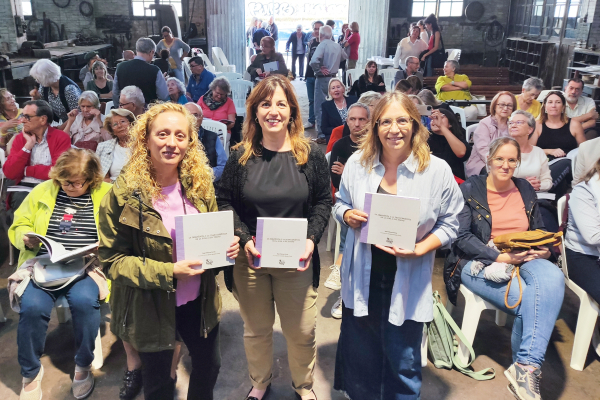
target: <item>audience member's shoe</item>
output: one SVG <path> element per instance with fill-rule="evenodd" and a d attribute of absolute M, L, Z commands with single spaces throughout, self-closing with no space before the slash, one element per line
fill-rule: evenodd
<path fill-rule="evenodd" d="M 270 392 L 271 384 L 269 384 L 266 389 L 264 394 L 263 395 L 260 399 L 256 397 L 252 396 L 250 396 L 250 394 L 252 391 L 253 387 L 251 387 L 250 392 L 249 390 L 247 397 L 246 395 L 245 400 L 266 400 Z"/>
<path fill-rule="evenodd" d="M 77 399 L 83 399 L 89 396 L 92 392 L 94 388 L 95 380 L 92 371 L 87 371 L 88 373 L 86 378 L 82 380 L 77 380 L 73 379 L 72 386 L 72 390 L 73 396 Z"/>
<path fill-rule="evenodd" d="M 123 376 L 123 380 L 122 385 L 119 392 L 119 399 L 124 400 L 130 400 L 135 398 L 139 394 L 141 390 L 143 385 L 142 374 L 142 369 L 140 368 L 132 371 L 126 370 Z"/>
<path fill-rule="evenodd" d="M 37 385 L 35 389 L 26 392 L 23 385 L 20 395 L 19 400 L 42 400 L 42 395 L 41 382 L 43 377 L 44 371 L 43 367 L 40 367 L 38 374 L 32 382 L 36 382 Z"/>
<path fill-rule="evenodd" d="M 333 318 L 337 319 L 341 319 L 342 317 L 342 296 L 340 295 L 336 302 L 334 304 L 331 310 L 331 314 Z"/>
<path fill-rule="evenodd" d="M 317 397 L 313 390 L 312 389 L 310 394 L 313 396 L 310 398 L 312 400 L 314 400 L 312 399 L 317 400 Z M 296 399 L 298 400 L 302 400 L 302 396 L 301 396 L 296 392 L 295 391 Z"/>
<path fill-rule="evenodd" d="M 333 290 L 340 290 L 341 288 L 340 271 L 340 267 L 334 264 L 329 268 L 332 270 L 329 276 L 325 282 L 324 285 L 326 287 Z"/>
<path fill-rule="evenodd" d="M 314 124 L 313 124 L 309 122 L 310 123 L 308 123 L 304 125 L 304 129 L 310 129 L 314 128 Z"/>
<path fill-rule="evenodd" d="M 520 400 L 541 400 L 540 389 L 541 371 L 538 367 L 532 373 L 529 369 L 521 367 L 518 363 L 514 363 L 503 373 L 509 381 L 508 388 L 515 397 Z"/>
<path fill-rule="evenodd" d="M 310 139 L 314 142 L 318 144 L 326 144 L 327 142 L 327 140 L 323 137 L 320 137 L 316 138 Z"/>

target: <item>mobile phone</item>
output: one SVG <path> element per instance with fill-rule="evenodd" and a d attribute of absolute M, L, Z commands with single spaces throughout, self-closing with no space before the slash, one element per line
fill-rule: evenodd
<path fill-rule="evenodd" d="M 225 124 L 233 123 L 235 122 L 227 119 L 223 119 L 218 121 Z"/>
<path fill-rule="evenodd" d="M 430 116 L 433 108 L 429 105 L 416 105 L 417 108 L 421 116 Z"/>

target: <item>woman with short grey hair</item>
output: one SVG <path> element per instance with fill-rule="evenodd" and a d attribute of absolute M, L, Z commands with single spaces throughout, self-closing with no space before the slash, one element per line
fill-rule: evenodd
<path fill-rule="evenodd" d="M 236 112 L 235 105 L 232 99 L 227 96 L 231 90 L 230 84 L 227 78 L 223 77 L 217 77 L 210 83 L 208 92 L 201 97 L 197 103 L 202 109 L 204 118 L 224 123 L 227 127 L 229 137 L 231 133 L 231 129 L 235 126 Z"/>
<path fill-rule="evenodd" d="M 81 92 L 80 88 L 74 81 L 63 75 L 59 66 L 50 60 L 46 59 L 40 59 L 31 67 L 30 74 L 40 86 L 32 90 L 30 94 L 34 100 L 42 99 L 49 103 L 53 110 L 55 123 L 63 122 L 57 128 L 61 130 L 65 130 L 66 122 L 68 118 L 67 114 L 77 108 L 77 102 Z"/>
<path fill-rule="evenodd" d="M 170 101 L 174 103 L 182 104 L 183 105 L 190 101 L 186 96 L 186 90 L 185 86 L 182 81 L 175 77 L 167 78 L 167 87 L 169 95 Z"/>
<path fill-rule="evenodd" d="M 522 89 L 522 93 L 516 96 L 518 108 L 516 109 L 526 111 L 531 114 L 534 118 L 538 118 L 541 110 L 541 103 L 538 101 L 536 99 L 544 88 L 544 85 L 542 80 L 538 78 L 529 78 L 523 82 Z"/>
<path fill-rule="evenodd" d="M 79 110 L 75 109 L 69 112 L 65 130 L 71 137 L 71 142 L 74 147 L 88 149 L 95 152 L 99 142 L 112 139 L 111 135 L 107 130 L 103 128 L 103 117 L 99 109 L 100 105 L 99 99 L 97 95 L 94 91 L 84 91 L 78 99 Z"/>

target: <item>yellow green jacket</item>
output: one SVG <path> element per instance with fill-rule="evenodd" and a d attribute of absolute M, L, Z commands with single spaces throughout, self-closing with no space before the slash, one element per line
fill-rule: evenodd
<path fill-rule="evenodd" d="M 455 74 L 454 78 L 450 78 L 445 76 L 439 76 L 436 82 L 435 87 L 437 93 L 436 97 L 441 101 L 454 100 L 471 100 L 471 95 L 469 90 L 471 86 L 471 82 L 467 75 L 461 74 Z M 446 85 L 452 83 L 452 81 L 459 82 L 468 82 L 468 89 L 464 90 L 448 91 L 441 91 L 441 88 Z"/>
<path fill-rule="evenodd" d="M 25 199 L 19 208 L 15 211 L 13 223 L 9 229 L 8 234 L 9 240 L 20 252 L 18 266 L 27 260 L 36 256 L 41 246 L 39 245 L 33 249 L 27 249 L 24 244 L 23 238 L 26 233 L 32 232 L 43 235 L 47 233 L 48 227 L 53 210 L 56 204 L 56 199 L 60 188 L 52 179 L 36 185 Z M 103 182 L 100 187 L 91 191 L 91 196 L 95 221 L 98 232 L 100 235 L 100 229 L 98 229 L 98 215 L 101 201 L 105 194 L 108 193 L 112 185 L 108 183 Z"/>

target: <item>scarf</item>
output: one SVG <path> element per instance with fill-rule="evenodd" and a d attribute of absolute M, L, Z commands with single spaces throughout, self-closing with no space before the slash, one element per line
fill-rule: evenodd
<path fill-rule="evenodd" d="M 213 99 L 213 94 L 212 90 L 210 90 L 203 96 L 203 100 L 206 106 L 212 111 L 213 111 L 224 105 L 227 100 L 227 96 L 224 101 L 218 102 Z"/>

